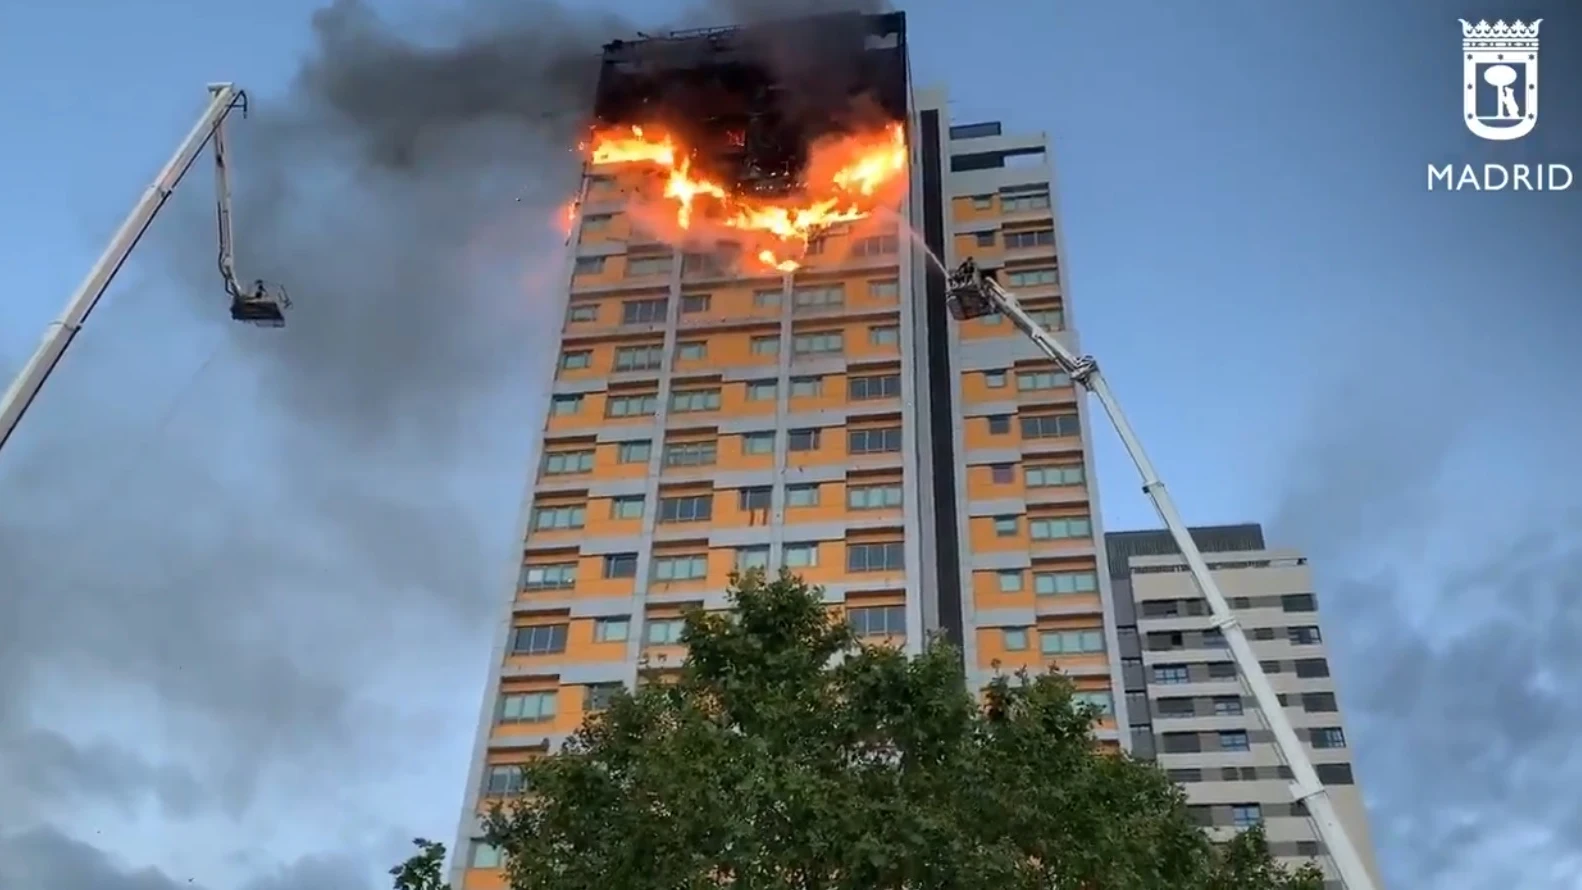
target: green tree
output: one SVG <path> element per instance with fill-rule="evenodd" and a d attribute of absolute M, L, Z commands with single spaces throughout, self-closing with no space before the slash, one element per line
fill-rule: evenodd
<path fill-rule="evenodd" d="M 687 659 L 665 682 L 649 682 L 585 724 L 559 756 L 536 762 L 526 772 L 532 795 L 489 815 L 487 838 L 505 854 L 508 884 L 515 890 L 713 890 L 725 883 L 741 890 L 1320 890 L 1318 871 L 1288 872 L 1271 862 L 1260 832 L 1248 831 L 1219 848 L 1190 820 L 1182 792 L 1155 767 L 1098 750 L 1092 732 L 1095 709 L 1075 702 L 1070 681 L 1057 674 L 997 679 L 980 700 L 969 693 L 956 651 L 937 643 L 915 658 L 883 646 L 860 646 L 844 623 L 830 618 L 818 590 L 785 573 L 773 582 L 756 573 L 733 581 L 731 614 L 690 613 L 686 620 Z"/>

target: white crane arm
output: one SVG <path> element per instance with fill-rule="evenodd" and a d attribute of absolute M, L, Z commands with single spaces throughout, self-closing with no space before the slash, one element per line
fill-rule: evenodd
<path fill-rule="evenodd" d="M 1092 393 L 1104 409 L 1143 481 L 1142 487 L 1187 562 L 1191 575 L 1209 605 L 1213 626 L 1221 630 L 1239 671 L 1272 732 L 1277 747 L 1292 772 L 1291 796 L 1306 805 L 1347 890 L 1377 890 L 1374 881 L 1340 822 L 1332 803 L 1233 611 L 1228 604 L 1161 479 L 1112 394 L 1094 358 L 1076 354 L 1031 318 L 1015 297 L 969 259 L 949 274 L 949 311 L 959 321 L 998 312 L 1006 316 L 1076 383 Z"/>
<path fill-rule="evenodd" d="M 49 324 L 38 347 L 0 399 L 0 446 L 1 450 L 126 260 L 205 145 L 213 140 L 216 156 L 220 237 L 220 270 L 231 298 L 233 319 L 275 328 L 283 323 L 282 309 L 291 305 L 284 292 L 260 281 L 245 290 L 237 286 L 234 269 L 229 187 L 223 138 L 223 123 L 232 110 L 245 107 L 245 94 L 230 83 L 209 84 L 210 100 L 200 118 L 156 176 L 70 299 L 61 314 Z"/>

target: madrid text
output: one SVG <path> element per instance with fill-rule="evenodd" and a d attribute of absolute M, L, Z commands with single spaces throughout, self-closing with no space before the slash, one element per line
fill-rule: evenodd
<path fill-rule="evenodd" d="M 1427 171 L 1428 190 L 1519 191 L 1566 191 L 1573 185 L 1572 169 L 1566 164 L 1492 164 L 1436 165 L 1429 163 Z"/>

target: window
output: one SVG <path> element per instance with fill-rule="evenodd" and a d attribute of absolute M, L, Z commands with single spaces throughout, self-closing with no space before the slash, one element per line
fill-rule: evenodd
<path fill-rule="evenodd" d="M 875 280 L 869 282 L 869 291 L 871 296 L 877 299 L 897 299 L 899 295 L 899 282 L 895 278 L 885 280 Z"/>
<path fill-rule="evenodd" d="M 1009 231 L 1004 233 L 1004 245 L 1007 250 L 1022 249 L 1045 246 L 1052 246 L 1054 241 L 1053 229 L 1041 229 L 1037 230 Z"/>
<path fill-rule="evenodd" d="M 793 306 L 795 310 L 820 310 L 841 308 L 845 302 L 844 286 L 838 284 L 798 288 L 793 291 Z"/>
<path fill-rule="evenodd" d="M 1091 533 L 1091 525 L 1088 517 L 1033 518 L 1029 523 L 1029 535 L 1034 540 L 1066 540 L 1088 537 Z"/>
<path fill-rule="evenodd" d="M 641 277 L 667 274 L 673 269 L 673 260 L 670 255 L 647 257 L 631 257 L 627 259 L 626 272 L 627 277 Z M 663 310 L 657 320 L 663 320 Z M 651 322 L 656 319 L 644 319 Z"/>
<path fill-rule="evenodd" d="M 611 705 L 615 696 L 623 689 L 623 684 L 619 682 L 591 684 L 586 687 L 584 710 L 590 713 L 607 710 Z"/>
<path fill-rule="evenodd" d="M 578 257 L 575 262 L 574 275 L 600 274 L 605 270 L 606 256 L 590 256 L 588 257 Z"/>
<path fill-rule="evenodd" d="M 545 475 L 564 475 L 588 472 L 592 470 L 594 453 L 590 449 L 581 451 L 555 452 L 545 455 L 544 471 Z"/>
<path fill-rule="evenodd" d="M 1280 661 L 1276 660 L 1265 660 L 1260 662 L 1261 669 L 1267 674 L 1279 674 L 1282 670 L 1282 665 Z"/>
<path fill-rule="evenodd" d="M 1319 644 L 1322 640 L 1318 626 L 1294 626 L 1287 628 L 1287 638 L 1292 644 L 1305 645 Z"/>
<path fill-rule="evenodd" d="M 1225 639 L 1222 631 L 1218 629 L 1210 629 L 1202 632 L 1202 646 L 1205 648 L 1226 648 L 1228 644 Z"/>
<path fill-rule="evenodd" d="M 567 589 L 575 586 L 577 565 L 573 562 L 556 564 L 524 566 L 520 579 L 522 589 L 529 590 Z"/>
<path fill-rule="evenodd" d="M 526 778 L 523 764 L 499 764 L 490 766 L 485 778 L 484 794 L 494 796 L 521 794 L 526 790 Z"/>
<path fill-rule="evenodd" d="M 1312 746 L 1316 749 L 1332 749 L 1345 748 L 1347 744 L 1342 727 L 1322 727 L 1309 730 Z"/>
<path fill-rule="evenodd" d="M 583 231 L 596 231 L 606 229 L 614 217 L 610 214 L 592 214 L 583 217 L 582 225 Z"/>
<path fill-rule="evenodd" d="M 1023 573 L 1019 570 L 1002 570 L 996 572 L 997 586 L 1000 592 L 1005 593 L 1020 592 L 1024 587 Z"/>
<path fill-rule="evenodd" d="M 1211 679 L 1236 679 L 1238 675 L 1234 662 L 1226 661 L 1216 661 L 1206 663 L 1206 674 Z"/>
<path fill-rule="evenodd" d="M 750 350 L 752 355 L 767 356 L 778 355 L 780 346 L 780 339 L 778 335 L 753 336 L 750 341 Z"/>
<path fill-rule="evenodd" d="M 1001 516 L 993 517 L 993 527 L 996 537 L 1013 537 L 1018 534 L 1019 526 L 1018 516 Z"/>
<path fill-rule="evenodd" d="M 760 401 L 776 399 L 778 386 L 776 380 L 758 380 L 747 382 L 746 387 L 746 398 L 750 401 Z"/>
<path fill-rule="evenodd" d="M 695 361 L 706 358 L 707 352 L 707 343 L 703 341 L 684 341 L 678 343 L 676 355 L 678 360 Z"/>
<path fill-rule="evenodd" d="M 1294 662 L 1295 673 L 1300 678 L 1319 678 L 1331 676 L 1326 660 L 1322 658 L 1309 658 L 1307 659 L 1299 659 Z"/>
<path fill-rule="evenodd" d="M 584 396 L 580 394 L 561 394 L 552 397 L 550 411 L 553 416 L 567 416 L 579 413 L 584 401 Z"/>
<path fill-rule="evenodd" d="M 991 480 L 994 484 L 1008 484 L 1014 482 L 1014 466 L 1010 464 L 996 464 L 990 466 Z"/>
<path fill-rule="evenodd" d="M 812 567 L 818 565 L 818 548 L 816 543 L 788 543 L 784 545 L 783 556 L 784 565 L 791 568 L 799 568 Z"/>
<path fill-rule="evenodd" d="M 1064 571 L 1060 572 L 1041 572 L 1034 574 L 1035 591 L 1039 596 L 1089 593 L 1097 591 L 1097 575 L 1091 571 Z"/>
<path fill-rule="evenodd" d="M 823 378 L 819 376 L 803 376 L 790 378 L 790 397 L 797 398 L 816 397 L 822 395 L 823 389 Z"/>
<path fill-rule="evenodd" d="M 981 123 L 954 125 L 949 127 L 948 134 L 950 140 L 982 138 L 1002 135 L 1000 122 L 991 121 Z M 986 198 L 990 196 L 974 196 L 974 201 L 981 197 Z"/>
<path fill-rule="evenodd" d="M 899 327 L 894 325 L 877 325 L 868 327 L 868 341 L 870 345 L 879 346 L 897 345 L 899 341 Z"/>
<path fill-rule="evenodd" d="M 767 486 L 755 486 L 738 490 L 738 508 L 744 511 L 765 510 L 771 508 L 772 498 L 772 489 Z"/>
<path fill-rule="evenodd" d="M 1202 782 L 1203 778 L 1202 770 L 1197 768 L 1182 768 L 1180 769 L 1171 769 L 1167 771 L 1167 776 L 1171 782 L 1178 784 L 1189 784 Z"/>
<path fill-rule="evenodd" d="M 755 308 L 775 308 L 780 306 L 782 302 L 782 291 L 778 289 L 770 290 L 756 290 L 753 295 L 753 304 Z"/>
<path fill-rule="evenodd" d="M 820 501 L 820 486 L 816 484 L 801 484 L 786 486 L 786 502 L 788 507 L 806 507 L 817 506 Z"/>
<path fill-rule="evenodd" d="M 1185 684 L 1190 682 L 1189 670 L 1187 665 L 1181 664 L 1158 664 L 1153 667 L 1152 676 L 1152 682 L 1163 685 Z"/>
<path fill-rule="evenodd" d="M 1197 733 L 1179 732 L 1168 732 L 1160 735 L 1160 746 L 1163 753 L 1196 753 L 1202 750 L 1201 738 Z"/>
<path fill-rule="evenodd" d="M 757 432 L 745 433 L 741 436 L 743 453 L 753 455 L 772 454 L 774 450 L 775 436 L 774 431 L 759 431 Z"/>
<path fill-rule="evenodd" d="M 1028 630 L 1024 628 L 1006 628 L 1001 630 L 1002 636 L 1002 645 L 1008 651 L 1025 651 L 1028 647 Z"/>
<path fill-rule="evenodd" d="M 899 571 L 904 567 L 904 546 L 902 542 L 847 544 L 847 572 L 866 572 Z"/>
<path fill-rule="evenodd" d="M 820 430 L 816 428 L 788 430 L 788 450 L 792 452 L 803 452 L 817 450 L 820 444 Z"/>
<path fill-rule="evenodd" d="M 707 312 L 711 307 L 711 294 L 695 294 L 693 295 L 683 295 L 681 303 L 681 313 L 686 314 L 694 314 Z"/>
<path fill-rule="evenodd" d="M 986 388 L 997 389 L 1005 387 L 1007 380 L 1007 373 L 1003 370 L 983 371 L 984 381 Z"/>
<path fill-rule="evenodd" d="M 617 459 L 619 463 L 645 463 L 650 459 L 652 442 L 648 441 L 626 441 L 618 444 Z"/>
<path fill-rule="evenodd" d="M 564 353 L 561 358 L 560 366 L 564 370 L 577 370 L 586 369 L 591 366 L 591 351 L 585 350 L 578 350 Z"/>
<path fill-rule="evenodd" d="M 1072 699 L 1075 704 L 1094 707 L 1100 716 L 1113 716 L 1113 696 L 1107 691 L 1080 691 L 1073 694 Z"/>
<path fill-rule="evenodd" d="M 1174 718 L 1191 717 L 1196 715 L 1196 707 L 1194 699 L 1179 697 L 1158 698 L 1155 707 L 1159 718 Z"/>
<path fill-rule="evenodd" d="M 661 557 L 655 558 L 653 566 L 655 579 L 659 581 L 674 581 L 703 579 L 707 577 L 707 556 L 700 554 L 689 554 L 687 555 Z"/>
<path fill-rule="evenodd" d="M 852 486 L 847 488 L 847 507 L 854 510 L 866 510 L 898 508 L 902 505 L 902 486 L 898 482 L 881 484 Z"/>
<path fill-rule="evenodd" d="M 1011 419 L 1010 415 L 992 415 L 987 417 L 987 425 L 989 434 L 994 435 L 1001 435 L 1009 433 L 1011 428 Z"/>
<path fill-rule="evenodd" d="M 628 371 L 651 370 L 661 368 L 663 361 L 663 344 L 647 344 L 645 345 L 622 347 L 616 349 L 613 366 L 615 371 Z"/>
<path fill-rule="evenodd" d="M 719 410 L 721 403 L 721 390 L 715 389 L 688 390 L 674 391 L 671 396 L 670 410 L 675 413 L 702 412 Z"/>
<path fill-rule="evenodd" d="M 567 321 L 571 323 L 586 323 L 596 321 L 598 313 L 598 305 L 591 303 L 571 305 L 568 311 Z"/>
<path fill-rule="evenodd" d="M 991 247 L 995 246 L 997 232 L 994 230 L 975 232 L 975 246 L 980 247 Z"/>
<path fill-rule="evenodd" d="M 853 429 L 848 431 L 848 453 L 852 455 L 897 452 L 901 450 L 902 428 L 896 427 Z"/>
<path fill-rule="evenodd" d="M 1240 730 L 1231 730 L 1218 732 L 1219 746 L 1221 750 L 1242 752 L 1250 750 L 1250 742 L 1246 731 Z"/>
<path fill-rule="evenodd" d="M 645 634 L 645 642 L 650 645 L 676 645 L 681 643 L 681 639 L 685 626 L 684 620 L 676 618 L 650 619 L 646 621 Z"/>
<path fill-rule="evenodd" d="M 713 495 L 691 495 L 661 498 L 659 504 L 658 522 L 664 523 L 708 521 L 712 519 Z"/>
<path fill-rule="evenodd" d="M 1040 650 L 1045 655 L 1058 654 L 1093 653 L 1104 652 L 1104 642 L 1102 630 L 1083 630 L 1043 631 L 1040 635 Z"/>
<path fill-rule="evenodd" d="M 844 352 L 844 339 L 842 331 L 826 331 L 801 334 L 795 335 L 793 339 L 793 352 L 797 355 L 828 354 Z"/>
<path fill-rule="evenodd" d="M 1022 437 L 1027 439 L 1071 437 L 1079 434 L 1078 416 L 1074 413 L 1055 415 L 1028 415 L 1020 417 Z"/>
<path fill-rule="evenodd" d="M 582 505 L 568 505 L 566 506 L 550 506 L 537 508 L 534 514 L 533 529 L 541 531 L 554 530 L 579 529 L 584 527 L 586 510 Z"/>
<path fill-rule="evenodd" d="M 1026 312 L 1033 321 L 1049 331 L 1056 331 L 1064 328 L 1064 318 L 1063 309 L 1056 307 L 1047 307 L 1045 308 L 1030 308 Z"/>
<path fill-rule="evenodd" d="M 511 649 L 513 655 L 537 655 L 561 653 L 565 651 L 568 625 L 562 624 L 517 627 L 514 631 Z"/>
<path fill-rule="evenodd" d="M 1330 692 L 1318 692 L 1314 693 L 1303 693 L 1301 697 L 1302 706 L 1305 711 L 1313 713 L 1322 713 L 1338 711 L 1335 695 Z"/>
<path fill-rule="evenodd" d="M 499 849 L 481 841 L 473 841 L 470 862 L 470 867 L 478 869 L 492 869 L 502 867 L 503 859 Z"/>
<path fill-rule="evenodd" d="M 1054 465 L 1030 466 L 1025 469 L 1025 483 L 1029 488 L 1042 487 L 1056 487 L 1083 484 L 1085 477 L 1084 467 L 1078 463 L 1067 465 Z"/>
<path fill-rule="evenodd" d="M 1316 597 L 1312 594 L 1288 594 L 1281 597 L 1281 609 L 1286 612 L 1316 612 Z"/>
<path fill-rule="evenodd" d="M 622 324 L 661 323 L 665 321 L 667 300 L 663 298 L 628 301 L 623 303 Z"/>
<path fill-rule="evenodd" d="M 1031 191 L 1015 193 L 1002 193 L 1001 198 L 1002 212 L 1007 213 L 1022 212 L 1036 210 L 1049 209 L 1051 205 L 1048 190 L 1042 191 Z"/>
<path fill-rule="evenodd" d="M 651 416 L 656 412 L 658 403 L 657 395 L 652 393 L 624 396 L 610 396 L 606 402 L 606 416 L 611 418 L 624 417 L 640 417 Z"/>
<path fill-rule="evenodd" d="M 904 606 L 877 606 L 852 608 L 847 611 L 848 624 L 858 637 L 904 637 L 906 632 L 906 615 Z"/>
<path fill-rule="evenodd" d="M 861 239 L 855 242 L 852 247 L 852 256 L 857 257 L 877 256 L 897 253 L 899 244 L 898 237 L 894 235 L 881 235 Z"/>
<path fill-rule="evenodd" d="M 1007 286 L 1014 289 L 1058 284 L 1058 270 L 1053 268 L 1005 270 L 1001 273 Z"/>
<path fill-rule="evenodd" d="M 972 209 L 982 211 L 994 209 L 994 195 L 975 195 L 971 197 Z"/>
<path fill-rule="evenodd" d="M 900 378 L 898 374 L 851 377 L 848 382 L 848 396 L 853 401 L 900 397 Z"/>
<path fill-rule="evenodd" d="M 717 462 L 717 444 L 713 441 L 699 442 L 675 443 L 665 446 L 663 461 L 664 467 L 689 467 L 712 466 Z"/>
<path fill-rule="evenodd" d="M 1071 385 L 1070 379 L 1064 372 L 1048 371 L 1032 371 L 1030 372 L 1018 372 L 1017 377 L 1017 387 L 1019 391 L 1036 391 L 1067 387 Z"/>
<path fill-rule="evenodd" d="M 746 571 L 752 569 L 767 569 L 769 564 L 770 549 L 767 545 L 736 548 L 734 566 L 737 571 Z"/>
<path fill-rule="evenodd" d="M 1232 696 L 1215 696 L 1212 701 L 1215 716 L 1238 716 L 1244 713 L 1243 703 L 1240 697 Z"/>
<path fill-rule="evenodd" d="M 1239 828 L 1248 828 L 1262 824 L 1261 808 L 1257 803 L 1232 804 L 1232 824 Z"/>
<path fill-rule="evenodd" d="M 640 519 L 643 515 L 645 504 L 645 496 L 641 495 L 618 496 L 611 500 L 611 518 L 616 519 Z"/>
<path fill-rule="evenodd" d="M 557 693 L 548 691 L 540 691 L 518 694 L 506 694 L 500 699 L 499 722 L 505 723 L 528 722 L 539 722 L 553 719 L 556 714 Z"/>
<path fill-rule="evenodd" d="M 1175 600 L 1161 600 L 1159 601 L 1145 601 L 1141 603 L 1142 616 L 1147 617 L 1174 617 L 1180 614 L 1179 602 Z"/>
<path fill-rule="evenodd" d="M 606 579 L 631 578 L 636 576 L 637 558 L 636 553 L 619 553 L 617 554 L 608 554 L 604 557 L 603 574 Z"/>

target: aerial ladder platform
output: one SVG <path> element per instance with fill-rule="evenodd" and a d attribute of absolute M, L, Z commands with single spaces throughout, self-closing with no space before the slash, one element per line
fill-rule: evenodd
<path fill-rule="evenodd" d="M 1165 486 L 1120 407 L 1093 357 L 1077 354 L 1035 321 L 1022 307 L 1018 299 L 998 282 L 993 272 L 981 268 L 970 257 L 947 274 L 947 309 L 958 322 L 995 314 L 1004 315 L 1077 385 L 1091 393 L 1100 403 L 1142 479 L 1142 490 L 1152 503 L 1187 564 L 1190 574 L 1209 606 L 1212 627 L 1221 630 L 1241 678 L 1252 695 L 1294 780 L 1289 787 L 1293 799 L 1305 805 L 1346 890 L 1379 890 L 1341 822 L 1331 800 L 1235 615 L 1213 576 Z"/>
<path fill-rule="evenodd" d="M 156 176 L 70 299 L 61 314 L 49 324 L 40 344 L 0 399 L 0 450 L 5 445 L 137 244 L 203 149 L 212 143 L 217 185 L 218 265 L 233 320 L 263 327 L 282 327 L 291 301 L 283 288 L 260 280 L 242 286 L 235 269 L 230 183 L 224 125 L 232 111 L 247 112 L 247 94 L 230 83 L 209 84 L 210 100 L 200 118 Z"/>

